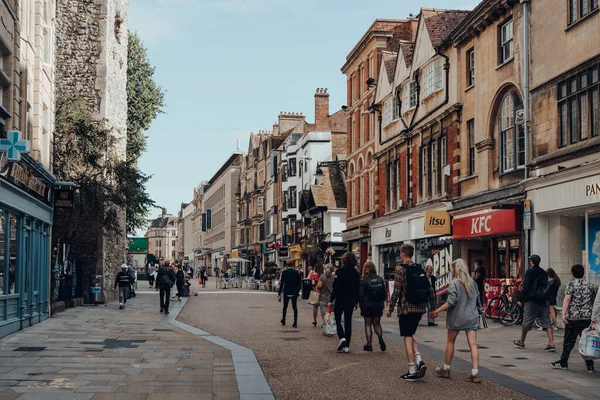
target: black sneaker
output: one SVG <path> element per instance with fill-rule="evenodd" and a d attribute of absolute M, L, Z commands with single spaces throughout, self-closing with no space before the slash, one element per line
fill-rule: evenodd
<path fill-rule="evenodd" d="M 162 309 L 160 309 L 160 313 L 163 313 L 165 311 Z"/>
<path fill-rule="evenodd" d="M 167 309 L 164 314 L 169 314 L 169 312 Z"/>
<path fill-rule="evenodd" d="M 343 338 L 341 339 L 340 340 L 337 348 L 337 352 L 340 353 L 343 351 L 346 346 L 346 340 L 347 339 Z"/>
<path fill-rule="evenodd" d="M 567 364 L 563 364 L 559 359 L 559 361 L 551 362 L 551 365 L 553 369 L 568 370 L 568 366 Z"/>
<path fill-rule="evenodd" d="M 548 352 L 556 352 L 556 347 L 554 346 L 547 345 L 545 349 L 544 350 Z"/>
<path fill-rule="evenodd" d="M 595 368 L 593 363 L 589 363 L 591 364 L 586 364 L 586 368 L 588 372 L 589 373 L 593 373 L 595 372 Z"/>
<path fill-rule="evenodd" d="M 119 307 L 119 310 L 122 310 L 123 308 L 123 307 L 121 304 Z"/>
<path fill-rule="evenodd" d="M 380 348 L 382 352 L 385 352 L 387 347 L 386 346 L 386 345 L 383 338 L 380 338 L 379 341 Z"/>
<path fill-rule="evenodd" d="M 409 372 L 400 377 L 401 380 L 403 381 L 414 382 L 419 380 L 420 378 L 418 375 L 418 373 L 412 374 Z"/>
<path fill-rule="evenodd" d="M 417 366 L 417 372 L 416 374 L 419 378 L 423 378 L 425 375 L 427 370 L 427 366 L 425 365 L 423 361 L 421 361 Z"/>
<path fill-rule="evenodd" d="M 523 343 L 519 340 L 515 340 L 514 342 L 513 340 L 513 345 L 517 348 L 524 349 L 525 347 L 524 343 Z"/>
<path fill-rule="evenodd" d="M 286 324 L 285 320 L 283 319 L 279 322 L 281 322 L 281 325 L 285 326 Z"/>
<path fill-rule="evenodd" d="M 368 352 L 372 352 L 373 348 L 372 349 L 372 345 L 368 344 L 365 344 L 363 348 L 364 351 Z"/>

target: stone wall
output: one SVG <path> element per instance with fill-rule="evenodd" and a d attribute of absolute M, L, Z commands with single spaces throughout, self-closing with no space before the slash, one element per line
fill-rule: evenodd
<path fill-rule="evenodd" d="M 115 151 L 123 160 L 126 155 L 127 109 L 126 85 L 128 30 L 127 20 L 128 12 L 128 0 L 57 0 L 57 49 L 56 60 L 57 70 L 56 83 L 57 99 L 66 96 L 75 96 L 83 98 L 88 104 L 95 118 L 99 121 L 103 120 L 119 140 Z M 126 261 L 126 251 L 127 245 L 124 210 L 119 210 L 117 218 L 121 227 L 120 232 L 108 232 L 98 228 L 88 234 L 97 238 L 96 265 L 86 265 L 86 277 L 91 280 L 96 276 L 101 276 L 107 300 L 112 300 L 115 296 L 112 286 L 122 263 Z M 83 287 L 86 291 L 92 282 L 85 282 Z"/>

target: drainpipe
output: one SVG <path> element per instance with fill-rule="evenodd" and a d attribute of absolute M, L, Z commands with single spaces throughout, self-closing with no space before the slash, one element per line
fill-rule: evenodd
<path fill-rule="evenodd" d="M 530 0 L 519 0 L 523 6 L 523 63 L 524 107 L 524 146 L 525 158 L 524 179 L 528 179 L 528 169 L 527 165 L 529 161 L 529 140 L 528 125 L 530 113 L 529 73 L 529 10 Z"/>

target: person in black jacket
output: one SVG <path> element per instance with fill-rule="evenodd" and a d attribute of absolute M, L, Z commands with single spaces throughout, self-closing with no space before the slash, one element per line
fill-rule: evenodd
<path fill-rule="evenodd" d="M 157 287 L 159 288 L 160 294 L 160 313 L 164 312 L 165 314 L 169 314 L 169 308 L 171 292 L 171 288 L 173 287 L 175 280 L 175 276 L 171 267 L 167 263 L 166 265 L 161 266 L 158 272 L 156 280 Z"/>
<path fill-rule="evenodd" d="M 436 283 L 437 279 L 434 274 L 433 272 L 433 268 L 432 264 L 430 260 L 428 260 L 425 271 L 427 276 L 430 281 L 431 286 L 433 289 L 437 297 L 436 288 Z M 435 319 L 430 316 L 430 312 L 434 310 L 428 305 L 427 307 L 427 311 L 426 313 L 428 317 L 428 326 L 431 326 L 436 327 Z"/>
<path fill-rule="evenodd" d="M 525 340 L 528 333 L 532 328 L 535 320 L 538 319 L 542 328 L 545 329 L 548 336 L 549 342 L 544 351 L 552 352 L 556 351 L 553 338 L 553 330 L 550 315 L 549 303 L 546 297 L 540 298 L 534 287 L 539 279 L 538 285 L 547 285 L 548 280 L 546 272 L 540 266 L 541 258 L 535 254 L 529 257 L 530 267 L 527 271 L 523 280 L 521 300 L 524 304 L 524 309 L 522 326 L 521 339 L 513 341 L 514 346 L 521 349 L 525 348 Z"/>
<path fill-rule="evenodd" d="M 178 265 L 177 268 L 176 279 L 177 293 L 178 301 L 182 301 L 181 300 L 184 295 L 185 277 L 185 275 L 181 266 L 182 265 Z"/>
<path fill-rule="evenodd" d="M 283 313 L 281 323 L 284 327 L 286 324 L 286 316 L 289 302 L 291 299 L 294 315 L 294 320 L 293 327 L 297 328 L 298 311 L 297 304 L 297 300 L 301 286 L 301 278 L 299 273 L 294 269 L 294 260 L 288 259 L 286 263 L 286 268 L 282 273 L 278 293 L 278 298 L 280 302 L 281 300 L 282 291 L 284 296 Z"/>
<path fill-rule="evenodd" d="M 349 352 L 349 348 L 352 330 L 352 319 L 353 311 L 358 308 L 358 302 L 360 282 L 360 273 L 356 270 L 357 262 L 356 256 L 352 252 L 347 252 L 342 257 L 342 261 L 343 267 L 338 270 L 333 285 L 333 291 L 329 305 L 334 304 L 334 312 L 339 340 L 337 351 L 347 353 Z M 341 323 L 342 315 L 344 316 L 344 328 Z"/>
<path fill-rule="evenodd" d="M 360 282 L 359 297 L 359 303 L 361 311 L 361 315 L 364 319 L 365 323 L 365 333 L 367 342 L 364 347 L 364 351 L 372 351 L 372 330 L 374 329 L 379 339 L 380 348 L 383 353 L 386 349 L 382 329 L 380 322 L 383 315 L 384 307 L 386 296 L 386 288 L 384 279 L 377 275 L 376 268 L 372 261 L 368 260 L 364 266 L 365 274 Z"/>
<path fill-rule="evenodd" d="M 131 279 L 129 274 L 127 270 L 128 268 L 127 264 L 121 264 L 121 271 L 117 275 L 115 281 L 114 288 L 119 287 L 119 298 L 120 304 L 119 309 L 125 309 L 126 300 L 127 300 L 131 283 Z"/>

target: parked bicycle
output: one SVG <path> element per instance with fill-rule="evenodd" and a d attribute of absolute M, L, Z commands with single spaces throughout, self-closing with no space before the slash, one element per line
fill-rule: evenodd
<path fill-rule="evenodd" d="M 494 321 L 502 323 L 504 326 L 508 326 L 521 323 L 523 316 L 523 305 L 512 295 L 510 289 L 515 286 L 502 283 L 502 291 L 500 295 L 491 299 L 486 309 L 485 315 Z"/>

